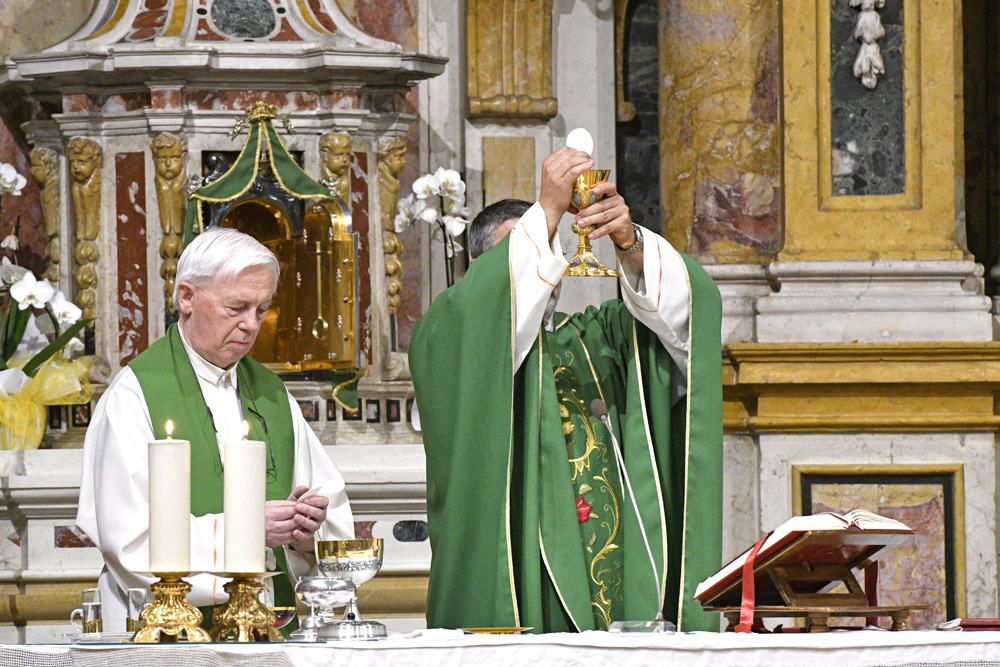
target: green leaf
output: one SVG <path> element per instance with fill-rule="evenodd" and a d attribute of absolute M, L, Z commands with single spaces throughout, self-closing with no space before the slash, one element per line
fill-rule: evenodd
<path fill-rule="evenodd" d="M 30 377 L 34 377 L 40 367 L 67 344 L 70 338 L 74 337 L 82 328 L 93 322 L 93 318 L 82 319 L 67 329 L 51 343 L 44 348 L 38 353 L 24 366 L 23 371 Z"/>
<path fill-rule="evenodd" d="M 30 308 L 22 309 L 13 302 L 8 310 L 3 347 L 0 351 L 0 355 L 7 361 L 16 351 L 18 346 L 23 336 L 32 313 Z"/>

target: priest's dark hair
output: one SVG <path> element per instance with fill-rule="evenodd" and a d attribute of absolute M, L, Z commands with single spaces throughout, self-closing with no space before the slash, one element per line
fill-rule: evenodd
<path fill-rule="evenodd" d="M 511 219 L 519 219 L 533 205 L 526 201 L 514 199 L 504 199 L 487 206 L 473 220 L 468 231 L 468 242 L 470 257 L 474 259 L 494 247 L 497 241 L 495 237 L 496 229 L 505 222 Z"/>

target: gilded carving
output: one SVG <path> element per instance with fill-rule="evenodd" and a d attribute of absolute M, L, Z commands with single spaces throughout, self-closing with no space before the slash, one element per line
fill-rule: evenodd
<path fill-rule="evenodd" d="M 40 199 L 48 242 L 46 251 L 47 267 L 44 278 L 58 285 L 60 254 L 59 223 L 60 215 L 60 177 L 58 153 L 50 148 L 44 147 L 35 147 L 30 154 L 32 174 L 41 189 Z"/>
<path fill-rule="evenodd" d="M 553 0 L 468 0 L 466 12 L 467 24 L 467 40 L 469 117 L 552 119 L 558 110 L 552 87 L 552 22 Z"/>
<path fill-rule="evenodd" d="M 884 7 L 886 0 L 850 0 L 851 7 L 861 7 L 853 35 L 854 39 L 859 40 L 861 45 L 853 67 L 854 74 L 866 88 L 873 89 L 877 86 L 878 77 L 885 74 L 885 68 L 882 56 L 877 42 L 884 37 L 886 33 L 879 14 L 876 10 Z"/>
<path fill-rule="evenodd" d="M 173 316 L 177 312 L 172 298 L 177 267 L 177 260 L 183 248 L 183 236 L 187 198 L 185 189 L 186 183 L 187 142 L 184 137 L 169 133 L 161 133 L 151 142 L 151 151 L 153 156 L 155 173 L 155 184 L 160 220 L 163 236 L 159 250 L 162 261 L 159 273 L 164 280 L 164 294 L 168 310 Z"/>
<path fill-rule="evenodd" d="M 67 146 L 67 155 L 69 159 L 72 182 L 71 190 L 74 204 L 76 231 L 76 246 L 74 251 L 77 267 L 74 275 L 79 288 L 78 302 L 85 318 L 92 318 L 95 314 L 97 276 L 96 263 L 99 258 L 99 252 L 96 243 L 100 228 L 103 149 L 94 141 L 84 137 L 74 137 Z"/>
<path fill-rule="evenodd" d="M 345 203 L 350 205 L 350 178 L 349 173 L 352 142 L 350 135 L 346 133 L 326 133 L 320 139 L 320 151 L 322 178 L 321 182 Z"/>
<path fill-rule="evenodd" d="M 402 243 L 394 229 L 394 224 L 400 189 L 399 175 L 405 164 L 406 143 L 400 138 L 389 138 L 382 141 L 379 148 L 378 176 L 380 195 L 380 211 L 383 230 L 383 248 L 387 281 L 387 292 L 391 314 L 395 314 L 400 304 L 402 287 L 401 280 L 403 269 L 399 256 L 403 249 Z"/>
<path fill-rule="evenodd" d="M 634 119 L 636 115 L 635 103 L 625 100 L 625 84 L 624 61 L 626 21 L 630 0 L 615 0 L 615 74 L 617 122 L 628 122 Z"/>

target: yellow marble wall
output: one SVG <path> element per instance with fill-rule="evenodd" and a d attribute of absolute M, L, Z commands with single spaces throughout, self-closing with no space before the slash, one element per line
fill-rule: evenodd
<path fill-rule="evenodd" d="M 676 248 L 689 251 L 703 261 L 728 262 L 767 261 L 780 249 L 781 219 L 779 101 L 779 0 L 736 2 L 729 0 L 660 0 L 660 124 L 661 198 L 666 236 Z"/>
<path fill-rule="evenodd" d="M 904 71 L 906 170 L 905 194 L 853 197 L 832 196 L 830 128 L 830 3 L 826 0 L 787 0 L 782 4 L 784 105 L 785 244 L 779 259 L 792 260 L 962 259 L 966 254 L 957 241 L 956 223 L 963 224 L 956 194 L 964 188 L 963 114 L 961 0 L 915 0 L 906 3 L 904 18 Z"/>
<path fill-rule="evenodd" d="M 535 201 L 535 143 L 533 137 L 484 136 L 482 141 L 484 202 L 494 202 L 507 198 L 514 198 L 529 201 Z"/>

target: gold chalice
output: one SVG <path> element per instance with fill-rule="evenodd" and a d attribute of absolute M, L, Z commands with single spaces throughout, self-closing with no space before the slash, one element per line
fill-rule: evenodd
<path fill-rule="evenodd" d="M 571 259 L 568 267 L 564 275 L 582 277 L 618 277 L 618 272 L 614 269 L 606 268 L 594 255 L 588 234 L 594 231 L 594 226 L 580 227 L 575 221 L 572 226 L 572 231 L 580 236 L 580 241 L 575 256 Z M 576 209 L 581 210 L 599 201 L 603 196 L 594 193 L 592 188 L 599 183 L 606 182 L 610 174 L 610 170 L 589 170 L 577 178 L 573 188 L 572 201 Z"/>

